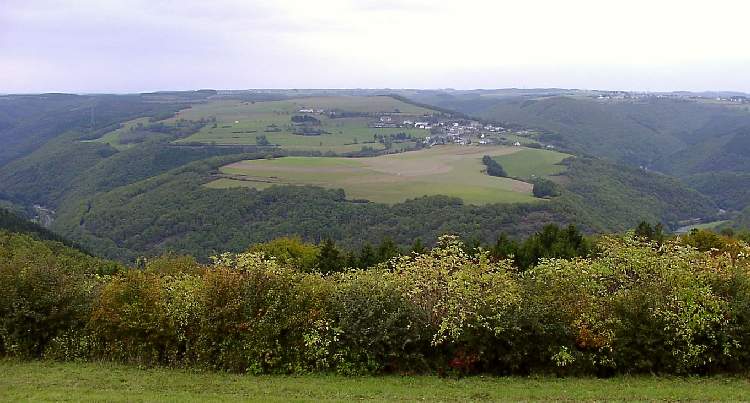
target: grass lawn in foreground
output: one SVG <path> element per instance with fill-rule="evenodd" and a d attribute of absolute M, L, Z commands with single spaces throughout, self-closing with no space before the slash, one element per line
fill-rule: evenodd
<path fill-rule="evenodd" d="M 255 376 L 173 369 L 140 369 L 136 367 L 105 363 L 18 362 L 5 360 L 0 362 L 0 400 L 5 401 L 173 401 L 177 402 L 198 401 L 359 401 L 490 401 L 557 400 L 597 401 L 648 400 L 732 401 L 745 400 L 750 396 L 750 383 L 747 379 L 736 377 L 683 378 L 637 377 L 616 377 L 607 379 L 535 377 L 528 378 L 510 377 L 468 377 L 460 379 L 418 376 L 347 377 L 332 375 L 282 376 Z"/>
<path fill-rule="evenodd" d="M 461 198 L 468 204 L 479 204 L 539 201 L 531 195 L 532 185 L 518 180 L 490 176 L 483 172 L 484 166 L 481 161 L 483 155 L 495 156 L 518 152 L 521 148 L 494 146 L 465 146 L 445 145 L 423 150 L 365 158 L 293 157 L 242 161 L 221 167 L 222 177 L 206 185 L 213 188 L 222 188 L 243 186 L 261 189 L 276 185 L 308 185 L 343 189 L 349 199 L 364 199 L 376 202 L 395 203 L 427 195 L 447 195 Z"/>

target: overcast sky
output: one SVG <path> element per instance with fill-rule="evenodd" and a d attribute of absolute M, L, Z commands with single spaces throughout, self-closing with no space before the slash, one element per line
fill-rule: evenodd
<path fill-rule="evenodd" d="M 453 1 L 423 0 L 257 0 L 77 0 L 0 0 L 0 92 L 131 92 L 184 89 L 311 88 L 519 88 L 548 87 L 639 90 L 736 90 L 750 92 L 750 1 L 632 0 L 522 0 L 514 1 L 467 0 Z"/>

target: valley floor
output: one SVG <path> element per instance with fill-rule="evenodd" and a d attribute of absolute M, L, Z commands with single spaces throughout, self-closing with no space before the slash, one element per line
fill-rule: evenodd
<path fill-rule="evenodd" d="M 747 378 L 733 377 L 684 378 L 666 377 L 618 377 L 607 379 L 535 377 L 528 378 L 508 377 L 471 377 L 460 379 L 441 378 L 429 376 L 346 377 L 331 375 L 288 376 L 251 376 L 169 369 L 146 369 L 107 363 L 67 363 L 0 361 L 0 401 L 72 400 L 77 401 L 103 400 L 110 401 L 347 401 L 361 400 L 382 401 L 425 401 L 568 400 L 691 400 L 695 401 L 744 400 L 750 396 L 750 382 Z"/>

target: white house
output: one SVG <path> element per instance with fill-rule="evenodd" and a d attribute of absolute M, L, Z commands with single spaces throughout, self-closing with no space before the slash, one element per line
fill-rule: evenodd
<path fill-rule="evenodd" d="M 517 147 L 521 146 L 521 143 L 517 141 L 517 143 L 516 141 L 513 145 Z"/>

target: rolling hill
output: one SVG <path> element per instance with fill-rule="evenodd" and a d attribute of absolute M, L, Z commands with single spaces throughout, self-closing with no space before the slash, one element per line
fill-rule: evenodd
<path fill-rule="evenodd" d="M 368 127 L 385 115 L 403 119 L 425 113 L 448 114 L 445 110 L 365 91 L 319 92 L 216 92 L 160 93 L 125 96 L 48 97 L 51 104 L 35 113 L 31 107 L 14 106 L 2 114 L 16 117 L 2 132 L 7 138 L 23 124 L 47 126 L 42 115 L 55 108 L 60 115 L 56 125 L 25 148 L 14 145 L 0 169 L 0 202 L 29 210 L 35 203 L 53 212 L 52 230 L 97 254 L 126 261 L 140 256 L 169 251 L 193 254 L 203 259 L 219 251 L 244 249 L 250 243 L 295 234 L 312 241 L 329 238 L 354 246 L 388 237 L 405 246 L 415 239 L 429 240 L 448 232 L 491 242 L 502 232 L 524 237 L 548 223 L 576 224 L 589 233 L 630 229 L 642 220 L 659 221 L 674 229 L 681 220 L 697 218 L 714 219 L 718 208 L 712 201 L 673 178 L 599 158 L 588 157 L 571 146 L 575 158 L 556 151 L 517 147 L 512 154 L 495 156 L 517 180 L 484 176 L 478 161 L 460 159 L 462 150 L 435 157 L 432 149 L 402 154 L 399 147 L 386 148 L 384 143 L 368 144 L 362 134 L 405 128 Z M 537 177 L 553 177 L 560 195 L 544 202 L 530 196 L 530 182 Z M 305 124 L 318 121 L 325 134 L 306 136 L 284 130 L 296 128 L 292 116 Z M 370 145 L 375 155 L 358 159 L 323 154 L 339 147 L 343 153 Z M 413 176 L 413 168 L 432 167 L 445 157 L 450 170 Z M 320 170 L 341 163 L 349 169 L 326 183 Z M 91 127 L 90 110 L 85 102 L 111 106 Z M 570 107 L 568 102 L 556 97 L 524 106 L 524 114 L 547 101 Z M 673 135 L 662 146 L 687 143 L 687 134 Z M 485 99 L 515 106 L 513 98 L 492 95 Z M 271 146 L 258 146 L 259 128 Z M 554 136 L 548 129 L 537 128 L 538 136 Z M 273 131 L 265 132 L 273 119 L 280 120 Z M 473 145 L 449 148 L 457 150 L 480 149 Z M 11 97 L 0 103 L 0 109 L 15 102 Z M 369 176 L 360 182 L 356 173 L 367 171 Z M 538 140 L 518 137 L 531 147 Z M 332 117 L 315 109 L 346 115 Z M 559 121 L 564 112 L 549 113 Z M 481 195 L 467 188 L 479 185 Z M 584 130 L 581 139 L 595 134 Z M 461 168 L 467 160 L 472 171 Z M 44 96 L 33 100 L 43 104 Z M 221 138 L 233 139 L 221 145 Z M 720 197 L 705 189 L 717 201 Z"/>

